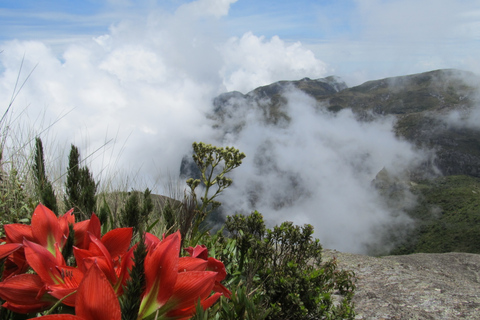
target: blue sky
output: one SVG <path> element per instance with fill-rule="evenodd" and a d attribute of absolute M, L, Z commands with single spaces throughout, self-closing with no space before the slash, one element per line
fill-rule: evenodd
<path fill-rule="evenodd" d="M 332 71 L 350 79 L 353 84 L 374 78 L 425 71 L 431 68 L 444 68 L 448 67 L 470 69 L 465 61 L 474 59 L 479 47 L 480 1 L 444 0 L 307 0 L 291 1 L 251 0 L 223 1 L 210 1 L 212 6 L 227 6 L 226 11 L 216 18 L 224 40 L 229 37 L 239 37 L 249 32 L 258 37 L 272 38 L 276 36 L 289 43 L 299 41 L 319 59 L 331 66 Z M 108 34 L 111 27 L 127 19 L 140 19 L 154 12 L 173 14 L 183 6 L 193 1 L 175 0 L 156 1 L 152 0 L 131 1 L 127 0 L 38 0 L 2 0 L 0 4 L 0 41 L 15 39 L 24 40 L 38 40 L 48 44 L 60 52 L 75 41 Z"/>
<path fill-rule="evenodd" d="M 0 39 L 5 40 L 15 38 L 23 39 L 38 38 L 44 39 L 68 36 L 72 37 L 107 33 L 110 25 L 122 19 L 132 13 L 142 14 L 152 8 L 173 12 L 186 1 L 136 1 L 134 5 L 128 1 L 89 1 L 81 0 L 77 1 L 59 0 L 25 0 L 19 1 L 5 0 L 0 3 L 0 12 L 2 19 L 0 23 Z M 354 2 L 350 1 L 321 1 L 303 0 L 299 1 L 241 0 L 232 4 L 227 19 L 227 24 L 230 28 L 231 35 L 237 35 L 249 31 L 269 37 L 276 35 L 286 39 L 313 39 L 325 36 L 324 29 L 322 31 L 319 13 L 337 17 L 329 29 L 335 33 L 342 33 L 349 30 L 348 17 Z"/>

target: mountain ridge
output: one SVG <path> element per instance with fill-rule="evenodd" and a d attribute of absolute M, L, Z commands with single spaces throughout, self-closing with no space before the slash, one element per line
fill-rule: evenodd
<path fill-rule="evenodd" d="M 281 81 L 254 89 L 246 94 L 238 92 L 225 93 L 214 99 L 214 111 L 210 116 L 221 137 L 237 137 L 248 125 L 248 114 L 253 111 L 261 116 L 254 119 L 267 128 L 288 128 L 296 109 L 287 109 L 288 93 L 297 88 L 314 101 L 317 112 L 328 113 L 333 117 L 347 111 L 352 112 L 356 119 L 366 125 L 379 119 L 394 119 L 393 131 L 397 138 L 408 142 L 419 150 L 426 150 L 429 154 L 417 168 L 408 172 L 408 176 L 402 181 L 386 178 L 383 182 L 376 178 L 372 183 L 387 201 L 388 207 L 405 211 L 416 224 L 415 232 L 403 235 L 409 242 L 398 245 L 392 252 L 403 254 L 418 252 L 435 252 L 458 251 L 480 253 L 480 224 L 474 222 L 480 220 L 480 200 L 471 196 L 477 192 L 476 185 L 480 185 L 480 120 L 480 107 L 480 77 L 471 72 L 453 69 L 440 69 L 427 72 L 368 81 L 357 86 L 349 87 L 336 76 L 313 80 L 306 78 L 294 81 Z M 308 192 L 302 185 L 302 179 L 295 176 L 296 171 L 279 170 L 277 166 L 272 170 L 282 177 L 282 182 L 291 183 L 290 192 L 286 198 L 279 193 L 274 195 L 274 211 L 304 199 L 304 192 Z M 257 150 L 262 156 L 253 155 L 257 172 L 261 173 L 265 165 L 274 161 L 271 145 L 263 144 Z M 252 183 L 246 193 L 251 207 L 255 208 L 266 186 Z M 417 202 L 417 207 L 413 208 L 398 201 L 409 194 L 413 194 Z M 387 236 L 383 242 L 402 242 L 406 240 Z M 466 241 L 464 234 L 467 229 L 472 241 Z M 386 254 L 373 249 L 372 254 Z M 446 184 L 450 187 L 448 192 L 444 192 Z M 441 232 L 446 232 L 446 237 L 441 236 Z"/>

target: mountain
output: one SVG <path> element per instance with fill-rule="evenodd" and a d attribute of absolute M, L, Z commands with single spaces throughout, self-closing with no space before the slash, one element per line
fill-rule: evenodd
<path fill-rule="evenodd" d="M 215 116 L 220 120 L 224 120 L 226 109 L 254 103 L 263 111 L 265 123 L 277 124 L 283 120 L 289 121 L 289 115 L 282 111 L 282 105 L 287 102 L 283 94 L 292 87 L 299 89 L 317 100 L 319 104 L 327 107 L 329 111 L 336 112 L 345 109 L 351 109 L 360 120 L 367 121 L 379 116 L 393 115 L 397 118 L 395 129 L 396 134 L 420 147 L 436 149 L 434 164 L 445 175 L 464 174 L 480 178 L 480 129 L 450 125 L 443 120 L 451 112 L 465 113 L 479 103 L 478 89 L 480 85 L 480 78 L 471 72 L 449 69 L 398 77 L 394 77 L 372 81 L 350 88 L 339 78 L 333 76 L 321 79 L 313 80 L 307 78 L 297 81 L 282 81 L 258 88 L 244 95 L 239 92 L 230 92 L 221 95 L 214 100 Z"/>
<path fill-rule="evenodd" d="M 231 141 L 242 133 L 252 119 L 251 112 L 257 113 L 255 120 L 270 128 L 286 128 L 291 125 L 295 110 L 287 108 L 291 91 L 299 90 L 312 99 L 318 112 L 330 113 L 333 117 L 346 111 L 352 112 L 355 118 L 366 126 L 380 119 L 394 119 L 393 131 L 397 138 L 429 153 L 416 168 L 409 170 L 407 178 L 392 177 L 387 169 L 380 170 L 372 183 L 391 209 L 404 211 L 415 223 L 415 229 L 398 233 L 399 224 L 383 229 L 382 242 L 396 243 L 387 253 L 402 254 L 417 252 L 443 252 L 456 251 L 480 253 L 480 120 L 479 99 L 480 77 L 468 71 L 445 69 L 416 74 L 370 81 L 350 88 L 339 78 L 334 76 L 314 80 L 307 78 L 296 81 L 282 81 L 258 88 L 246 94 L 231 92 L 222 94 L 213 100 L 214 110 L 210 116 L 219 132 L 219 141 Z M 264 143 L 258 149 L 253 159 L 260 181 L 264 172 L 270 170 L 282 178 L 281 184 L 290 184 L 288 195 L 279 191 L 273 195 L 275 210 L 290 206 L 307 198 L 311 187 L 305 187 L 306 182 L 296 171 L 283 169 L 275 163 L 275 153 Z M 261 200 L 266 187 L 260 183 L 252 183 L 245 192 L 251 207 L 255 207 Z M 182 163 L 182 172 L 189 171 L 188 160 Z M 407 195 L 415 198 L 414 205 L 405 202 Z M 371 254 L 386 253 L 372 247 Z M 357 161 L 355 166 L 362 166 L 361 161 Z M 281 185 L 277 184 L 272 190 L 276 190 Z M 367 159 L 369 155 L 359 153 Z"/>

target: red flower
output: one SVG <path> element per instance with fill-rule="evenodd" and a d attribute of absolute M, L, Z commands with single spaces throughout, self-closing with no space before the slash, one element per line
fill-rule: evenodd
<path fill-rule="evenodd" d="M 117 296 L 108 280 L 98 266 L 94 265 L 87 271 L 84 277 L 78 288 L 77 299 L 75 306 L 76 316 L 63 314 L 42 316 L 34 319 L 53 320 L 98 320 L 102 319 L 119 320 L 121 319 L 121 311 L 119 302 Z"/>
<path fill-rule="evenodd" d="M 0 298 L 6 301 L 2 306 L 6 308 L 18 313 L 28 313 L 41 311 L 53 305 L 53 299 L 49 299 L 44 294 L 46 290 L 44 283 L 38 275 L 34 274 L 23 274 L 19 275 L 13 276 L 0 283 Z"/>
<path fill-rule="evenodd" d="M 55 256 L 39 244 L 24 240 L 25 254 L 27 261 L 43 282 L 49 293 L 55 298 L 60 299 L 77 290 L 79 284 L 83 277 L 83 272 L 77 268 L 66 266 L 58 247 L 56 246 L 57 255 Z M 75 306 L 75 294 L 65 299 L 63 303 L 71 306 Z"/>
<path fill-rule="evenodd" d="M 146 240 L 149 249 L 145 261 L 146 290 L 141 303 L 139 314 L 139 319 L 143 319 L 156 312 L 161 319 L 188 319 L 195 313 L 195 309 L 199 300 L 202 305 L 205 309 L 215 303 L 221 295 L 220 293 L 211 295 L 213 289 L 216 285 L 216 279 L 219 272 L 205 271 L 208 263 L 201 259 L 191 258 L 196 260 L 191 262 L 190 258 L 179 258 L 180 245 L 181 241 L 179 231 L 167 237 L 162 241 L 152 235 L 147 235 Z M 186 268 L 180 273 L 179 268 Z M 202 267 L 198 262 L 203 263 Z"/>
<path fill-rule="evenodd" d="M 15 312 L 24 313 L 37 312 L 49 307 L 60 298 L 64 304 L 75 307 L 76 315 L 49 315 L 41 318 L 48 319 L 121 319 L 121 313 L 118 297 L 122 295 L 133 264 L 133 253 L 136 247 L 129 248 L 133 232 L 132 228 L 120 228 L 109 231 L 102 238 L 100 222 L 94 213 L 90 220 L 74 223 L 74 218 L 71 211 L 58 218 L 46 207 L 40 205 L 35 209 L 31 226 L 14 224 L 4 226 L 6 234 L 4 244 L 0 246 L 0 259 L 5 259 L 4 281 L 0 283 L 0 298 L 6 301 L 3 306 Z M 231 293 L 219 282 L 225 279 L 226 273 L 223 263 L 213 258 L 209 258 L 207 249 L 204 245 L 186 249 L 192 257 L 179 258 L 181 240 L 179 231 L 161 240 L 152 234 L 146 233 L 145 238 L 147 253 L 144 263 L 145 277 L 145 290 L 142 295 L 138 319 L 150 318 L 154 312 L 161 319 L 188 319 L 194 314 L 199 300 L 204 310 L 215 303 L 222 294 L 227 296 Z M 69 224 L 74 224 L 75 240 L 74 253 L 77 267 L 67 266 L 61 252 L 69 234 Z M 29 265 L 36 274 L 18 274 L 26 271 Z"/>
<path fill-rule="evenodd" d="M 88 232 L 89 240 L 88 249 L 84 249 L 74 248 L 74 253 L 77 263 L 79 269 L 86 272 L 95 262 L 105 274 L 120 296 L 123 292 L 123 287 L 126 283 L 128 276 L 128 272 L 131 268 L 133 264 L 133 247 L 129 250 L 132 234 L 132 228 L 118 228 L 108 232 L 100 239 Z"/>
<path fill-rule="evenodd" d="M 195 248 L 189 247 L 185 249 L 192 257 L 188 257 L 180 258 L 179 268 L 179 272 L 196 270 L 199 271 L 214 271 L 218 273 L 215 279 L 215 285 L 213 289 L 216 292 L 222 293 L 225 297 L 230 298 L 231 292 L 223 285 L 221 283 L 226 277 L 226 270 L 224 264 L 220 261 L 212 257 L 208 257 L 208 250 L 205 245 L 197 245 Z"/>
<path fill-rule="evenodd" d="M 61 250 L 65 243 L 69 233 L 68 225 L 74 223 L 74 217 L 71 210 L 59 218 L 49 209 L 40 203 L 36 208 L 32 216 L 31 225 L 15 224 L 4 225 L 5 235 L 5 245 L 0 246 L 0 253 L 8 251 L 7 247 L 12 247 L 14 243 L 20 247 L 9 254 L 6 263 L 6 267 L 3 276 L 3 278 L 26 272 L 28 266 L 25 260 L 23 248 L 20 248 L 23 244 L 24 239 L 41 245 L 54 255 L 56 255 L 56 251 L 55 247 L 57 244 Z"/>
<path fill-rule="evenodd" d="M 0 246 L 0 260 L 5 258 L 23 246 L 22 245 L 21 243 L 9 243 Z"/>

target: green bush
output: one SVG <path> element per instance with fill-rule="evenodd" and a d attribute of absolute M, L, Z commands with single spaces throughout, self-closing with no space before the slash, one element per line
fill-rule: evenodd
<path fill-rule="evenodd" d="M 323 263 L 321 256 L 322 248 L 318 239 L 313 239 L 313 229 L 312 225 L 296 226 L 289 222 L 285 222 L 271 229 L 266 229 L 261 213 L 255 212 L 248 216 L 238 215 L 227 217 L 225 228 L 229 232 L 229 237 L 220 237 L 216 253 L 218 258 L 226 263 L 228 278 L 233 294 L 231 302 L 223 302 L 220 310 L 223 319 L 353 319 L 354 315 L 352 298 L 355 290 L 354 275 L 351 271 L 338 270 L 335 259 Z M 334 303 L 334 295 L 341 301 Z"/>

